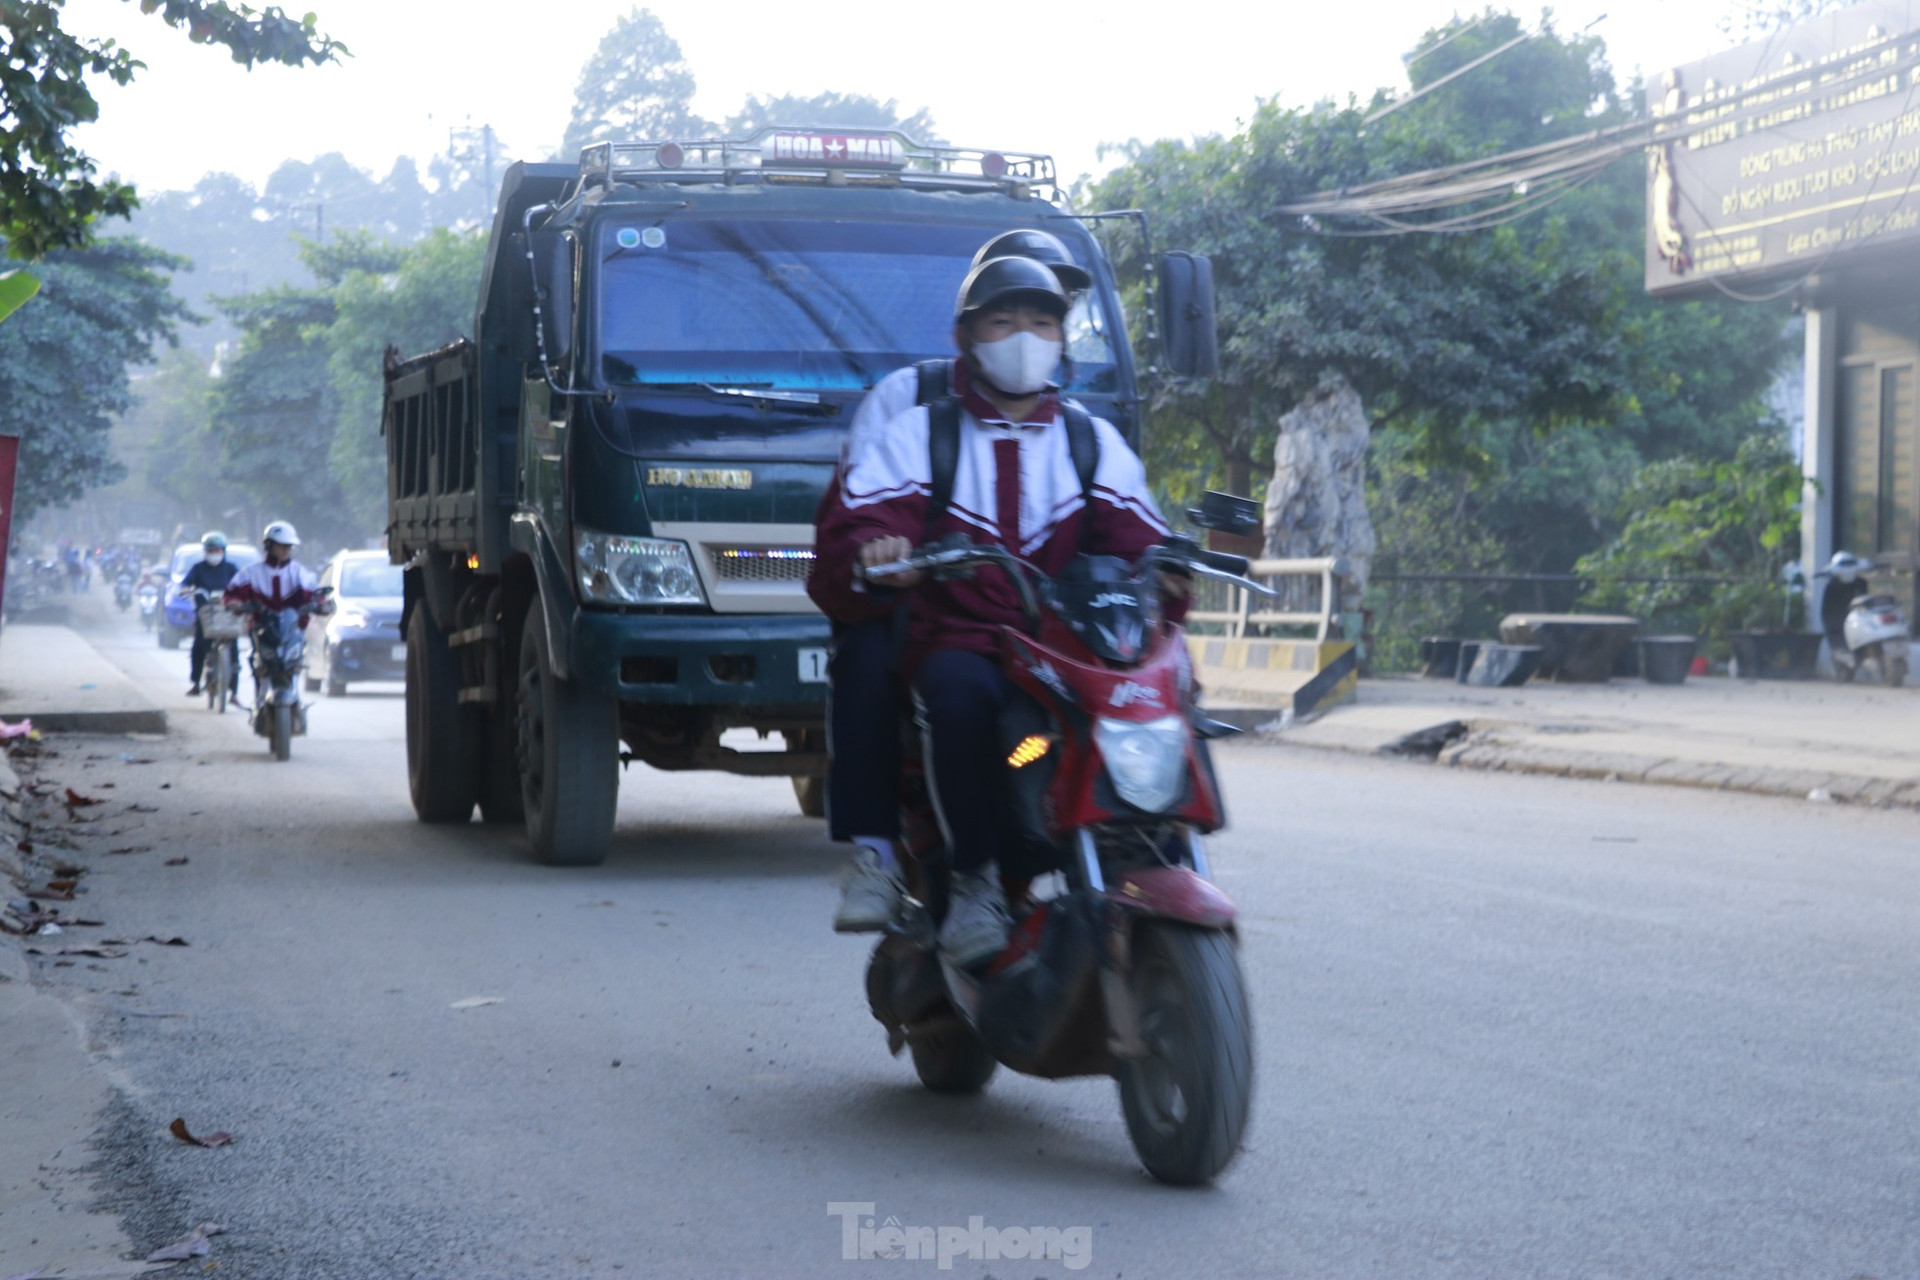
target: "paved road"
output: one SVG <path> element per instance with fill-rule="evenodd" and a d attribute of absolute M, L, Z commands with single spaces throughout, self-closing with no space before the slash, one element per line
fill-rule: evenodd
<path fill-rule="evenodd" d="M 146 1249 L 205 1219 L 230 1226 L 213 1249 L 223 1278 L 909 1275 L 937 1273 L 936 1262 L 846 1262 L 837 1204 L 864 1203 L 907 1226 L 1058 1229 L 1061 1260 L 955 1259 L 959 1276 L 1910 1277 L 1920 1273 L 1920 875 L 1913 816 L 1757 798 L 1479 774 L 1258 746 L 1229 749 L 1222 765 L 1237 824 L 1215 844 L 1220 879 L 1245 909 L 1244 956 L 1258 1024 L 1258 1085 L 1250 1147 L 1214 1189 L 1180 1192 L 1154 1185 L 1134 1164 L 1111 1084 L 1000 1078 L 976 1101 L 930 1097 L 885 1050 L 860 996 L 864 947 L 827 931 L 836 857 L 779 782 L 633 771 L 606 866 L 569 872 L 531 866 L 513 831 L 416 826 L 406 800 L 397 690 L 321 702 L 289 765 L 270 764 L 263 744 L 179 698 L 184 660 L 139 637 L 99 637 L 102 649 L 181 707 L 165 742 L 73 742 L 49 772 L 113 799 L 86 848 L 87 908 L 115 936 L 190 940 L 45 973 L 83 1012 L 117 1092 L 96 1185 Z M 171 1118 L 238 1136 L 220 1150 L 191 1149 L 164 1136 Z"/>

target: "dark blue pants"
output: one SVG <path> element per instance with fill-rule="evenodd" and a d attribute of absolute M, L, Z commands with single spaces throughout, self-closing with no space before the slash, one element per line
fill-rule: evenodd
<path fill-rule="evenodd" d="M 965 651 L 945 650 L 933 654 L 923 664 L 914 682 L 916 710 L 923 737 L 926 769 L 954 871 L 979 872 L 995 859 L 1004 805 L 999 726 L 1002 710 L 1016 692 L 994 659 Z"/>
<path fill-rule="evenodd" d="M 900 711 L 899 671 L 892 618 L 885 618 L 838 630 L 829 664 L 830 685 L 828 727 L 831 764 L 827 788 L 829 837 L 842 842 L 857 836 L 899 837 Z"/>

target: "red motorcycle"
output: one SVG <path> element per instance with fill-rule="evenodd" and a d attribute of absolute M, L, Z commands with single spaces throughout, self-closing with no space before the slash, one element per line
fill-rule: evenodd
<path fill-rule="evenodd" d="M 1177 537 L 1133 566 L 1113 557 L 1080 556 L 1053 580 L 1000 547 L 942 543 L 867 572 L 875 580 L 914 570 L 955 577 L 989 564 L 1007 572 L 1019 589 L 1028 626 L 1003 628 L 1003 670 L 1026 696 L 1013 699 L 1000 724 L 1006 766 L 999 868 L 1015 920 L 1006 949 L 974 971 L 947 963 L 935 943 L 947 896 L 946 862 L 919 766 L 911 761 L 902 782 L 907 903 L 874 952 L 867 973 L 867 997 L 894 1054 L 908 1048 L 921 1082 L 940 1093 L 975 1093 L 1001 1065 L 1039 1078 L 1114 1075 L 1131 1140 L 1143 1164 L 1158 1180 L 1183 1185 L 1207 1183 L 1237 1154 L 1249 1112 L 1254 1067 L 1248 1002 L 1238 961 L 1234 906 L 1212 880 L 1202 838 L 1224 824 L 1224 810 L 1206 742 L 1234 731 L 1199 712 L 1184 632 L 1161 614 L 1157 576 L 1163 570 L 1221 578 L 1266 592 L 1246 579 L 1248 563 Z"/>

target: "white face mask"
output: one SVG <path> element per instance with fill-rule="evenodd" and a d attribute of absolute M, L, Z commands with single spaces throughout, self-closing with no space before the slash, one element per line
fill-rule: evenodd
<path fill-rule="evenodd" d="M 217 565 L 221 564 L 224 560 L 224 552 L 217 550 L 207 551 L 205 556 L 206 562 L 210 564 Z"/>
<path fill-rule="evenodd" d="M 1058 367 L 1063 351 L 1063 343 L 1045 339 L 1030 331 L 1022 331 L 998 341 L 975 343 L 972 353 L 983 375 L 994 388 L 1012 395 L 1029 395 L 1043 390 Z"/>

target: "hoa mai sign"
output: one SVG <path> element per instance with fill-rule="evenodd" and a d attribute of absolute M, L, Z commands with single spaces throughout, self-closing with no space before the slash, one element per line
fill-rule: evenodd
<path fill-rule="evenodd" d="M 1892 252 L 1920 253 L 1920 0 L 1871 0 L 1667 73 L 1648 88 L 1655 135 L 1649 150 L 1646 287 L 1653 294 L 1698 293 L 1720 283 L 1742 290 L 1786 284 L 1829 267 L 1873 262 Z"/>

